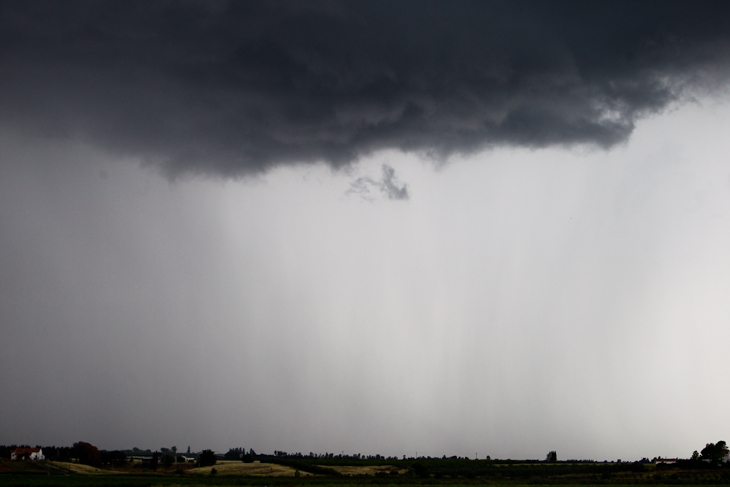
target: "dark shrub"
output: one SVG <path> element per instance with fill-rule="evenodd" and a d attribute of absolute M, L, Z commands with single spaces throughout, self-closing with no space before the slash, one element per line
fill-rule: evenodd
<path fill-rule="evenodd" d="M 213 451 L 211 450 L 203 450 L 201 453 L 199 458 L 200 466 L 201 467 L 211 466 L 216 464 L 217 460 Z"/>

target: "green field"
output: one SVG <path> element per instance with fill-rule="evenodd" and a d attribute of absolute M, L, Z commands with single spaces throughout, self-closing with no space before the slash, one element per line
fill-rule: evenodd
<path fill-rule="evenodd" d="M 650 485 L 658 487 L 682 485 L 688 487 L 694 486 L 713 485 L 713 482 L 692 483 L 676 482 L 619 483 L 609 482 L 588 483 L 576 482 L 563 483 L 549 482 L 543 483 L 538 481 L 524 482 L 503 480 L 494 481 L 455 479 L 451 480 L 405 479 L 393 481 L 389 479 L 370 479 L 356 478 L 332 480 L 323 478 L 293 479 L 234 478 L 230 477 L 173 478 L 142 476 L 106 476 L 102 477 L 14 475 L 2 474 L 0 478 L 0 485 L 7 487 L 35 486 L 42 487 L 99 487 L 103 486 L 118 487 L 231 486 L 272 487 L 318 486 L 327 487 L 352 487 L 357 485 L 370 486 L 392 486 L 396 487 L 417 486 L 435 486 L 454 487 L 484 485 L 518 487 L 525 486 L 548 485 L 614 486 L 618 487 L 642 485 Z"/>
<path fill-rule="evenodd" d="M 459 459 L 437 459 L 361 461 L 279 460 L 268 458 L 272 462 L 262 461 L 254 463 L 227 461 L 220 462 L 213 467 L 178 469 L 143 471 L 129 466 L 125 469 L 96 468 L 83 465 L 55 462 L 13 462 L 0 459 L 0 487 L 31 486 L 47 487 L 106 486 L 121 487 L 232 486 L 274 487 L 436 486 L 452 487 L 482 485 L 504 486 L 541 485 L 600 485 L 622 486 L 651 485 L 655 486 L 672 485 L 692 486 L 730 484 L 730 468 L 707 468 L 691 469 L 675 467 L 658 467 L 650 463 L 633 463 L 494 461 Z"/>

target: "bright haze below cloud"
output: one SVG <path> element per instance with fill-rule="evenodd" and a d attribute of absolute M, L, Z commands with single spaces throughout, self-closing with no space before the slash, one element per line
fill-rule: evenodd
<path fill-rule="evenodd" d="M 730 10 L 725 2 L 124 2 L 2 2 L 0 12 L 0 409 L 0 443 L 65 444 L 86 440 L 102 448 L 159 447 L 377 453 L 542 458 L 553 449 L 561 459 L 688 456 L 709 441 L 728 440 L 726 356 L 730 330 L 730 168 L 727 163 L 730 108 L 726 99 Z"/>

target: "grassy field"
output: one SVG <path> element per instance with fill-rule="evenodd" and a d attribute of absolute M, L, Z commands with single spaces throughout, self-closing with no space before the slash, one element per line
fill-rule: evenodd
<path fill-rule="evenodd" d="M 387 465 L 377 465 L 355 466 L 341 466 L 333 465 L 328 467 L 338 472 L 343 475 L 355 476 L 358 475 L 380 475 L 384 474 L 388 475 L 392 475 L 392 472 L 396 472 L 396 474 L 403 475 L 407 473 L 409 469 L 398 468 L 397 466 Z"/>
<path fill-rule="evenodd" d="M 225 461 L 218 461 L 216 465 L 199 468 L 193 465 L 184 465 L 180 467 L 183 473 L 189 475 L 196 475 L 209 476 L 214 469 L 218 476 L 265 476 L 272 477 L 289 476 L 294 477 L 298 470 L 297 468 L 278 464 L 257 462 L 253 463 L 243 463 L 239 461 Z M 141 465 L 128 465 L 124 467 L 118 467 L 114 470 L 107 468 L 101 469 L 81 464 L 61 462 L 45 462 L 45 464 L 58 470 L 70 473 L 90 475 L 122 475 L 144 473 L 151 473 L 150 469 L 140 470 Z M 408 469 L 400 468 L 390 465 L 367 465 L 363 466 L 331 466 L 327 467 L 343 475 L 349 476 L 390 474 L 394 472 L 402 475 L 407 473 Z M 176 474 L 180 473 L 176 465 L 167 469 L 160 466 L 155 473 L 164 474 Z M 299 471 L 299 476 L 312 476 L 313 474 L 303 471 Z"/>
<path fill-rule="evenodd" d="M 490 464 L 471 461 L 426 460 L 422 463 L 394 461 L 380 465 L 368 462 L 359 465 L 330 463 L 325 465 L 329 470 L 329 475 L 315 475 L 296 468 L 306 466 L 304 461 L 290 465 L 265 462 L 245 463 L 237 461 L 222 461 L 211 467 L 198 468 L 190 464 L 152 470 L 140 464 L 128 464 L 124 467 L 100 469 L 79 464 L 56 462 L 14 462 L 0 459 L 0 487 L 36 486 L 41 487 L 172 487 L 195 486 L 310 487 L 398 486 L 406 487 L 435 486 L 453 487 L 481 485 L 519 487 L 525 485 L 635 486 L 640 485 L 663 486 L 730 485 L 730 468 L 707 468 L 695 470 L 656 467 L 652 464 L 632 464 L 628 470 L 627 465 L 598 463 L 585 464 L 560 462 L 554 464 L 521 462 Z"/>
<path fill-rule="evenodd" d="M 227 476 L 268 476 L 272 477 L 289 476 L 294 476 L 296 472 L 295 468 L 276 464 L 255 462 L 256 463 L 243 463 L 239 461 L 218 461 L 215 466 L 211 466 L 199 468 L 192 468 L 184 473 L 191 475 L 202 475 L 209 476 L 214 468 L 216 471 L 216 475 Z M 299 475 L 310 475 L 302 472 L 301 471 Z"/>
<path fill-rule="evenodd" d="M 46 476 L 40 475 L 36 476 L 12 474 L 10 475 L 0 475 L 0 484 L 4 487 L 200 487 L 208 486 L 235 487 L 245 486 L 258 487 L 344 487 L 366 486 L 381 487 L 432 487 L 436 486 L 451 487 L 474 487 L 480 485 L 488 485 L 492 487 L 533 487 L 538 485 L 553 486 L 557 483 L 496 481 L 464 480 L 443 480 L 436 481 L 413 478 L 394 481 L 386 479 L 355 477 L 345 480 L 341 479 L 337 480 L 313 477 L 294 479 L 290 477 L 246 477 L 216 476 L 173 478 L 161 476 L 124 476 L 120 475 L 104 476 Z M 636 485 L 651 485 L 655 487 L 670 487 L 680 485 L 684 487 L 707 486 L 709 483 L 656 483 L 642 484 L 630 483 L 626 484 L 616 483 L 572 483 L 560 485 L 579 485 L 587 487 L 599 487 L 609 485 L 616 487 L 636 487 Z"/>

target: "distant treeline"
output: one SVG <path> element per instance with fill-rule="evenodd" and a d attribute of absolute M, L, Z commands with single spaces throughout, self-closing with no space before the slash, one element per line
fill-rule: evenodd
<path fill-rule="evenodd" d="M 646 458 L 635 462 L 597 462 L 593 460 L 579 460 L 555 461 L 551 451 L 547 460 L 477 459 L 456 456 L 399 458 L 380 455 L 342 454 L 289 453 L 276 450 L 273 455 L 265 454 L 256 454 L 252 449 L 247 453 L 245 449 L 231 449 L 225 458 L 281 464 L 306 472 L 322 475 L 340 475 L 336 471 L 327 467 L 389 465 L 415 476 L 437 478 L 461 478 L 527 479 L 568 476 L 588 477 L 606 479 L 616 474 L 639 474 L 648 472 L 646 465 L 652 462 Z M 681 460 L 671 465 L 658 464 L 657 468 L 661 469 L 670 468 L 692 470 L 703 470 L 730 467 L 730 464 L 715 464 L 697 459 L 693 460 Z"/>
<path fill-rule="evenodd" d="M 522 478 L 549 477 L 568 475 L 598 475 L 603 476 L 614 473 L 623 472 L 645 472 L 645 465 L 639 462 L 605 463 L 577 463 L 557 462 L 553 463 L 533 461 L 467 460 L 426 460 L 418 460 L 409 466 L 417 476 L 433 476 L 437 478 L 446 476 L 471 478 L 478 477 L 501 478 Z"/>
<path fill-rule="evenodd" d="M 200 466 L 216 464 L 216 457 L 234 461 L 272 463 L 290 467 L 300 471 L 323 476 L 341 477 L 340 473 L 332 467 L 347 466 L 392 466 L 394 471 L 378 473 L 379 475 L 410 476 L 414 477 L 438 479 L 443 478 L 542 479 L 570 476 L 607 479 L 616 474 L 636 474 L 647 473 L 646 465 L 651 462 L 646 458 L 636 462 L 595 462 L 591 460 L 577 460 L 557 461 L 555 452 L 551 451 L 545 460 L 477 459 L 455 456 L 430 457 L 426 456 L 400 458 L 393 456 L 353 454 L 315 453 L 304 454 L 276 451 L 272 454 L 258 454 L 252 449 L 232 448 L 224 455 L 216 454 L 211 450 L 204 450 L 201 454 L 190 453 L 190 447 L 184 455 L 194 455 Z M 155 469 L 158 464 L 168 467 L 176 462 L 184 461 L 192 457 L 184 457 L 175 448 L 161 448 L 160 452 L 135 448 L 131 450 L 99 450 L 89 443 L 79 442 L 70 447 L 44 446 L 36 445 L 48 460 L 63 461 L 75 461 L 94 466 L 123 465 L 132 457 L 145 459 Z M 656 471 L 660 472 L 667 469 L 686 470 L 730 469 L 730 462 L 725 463 L 727 448 L 724 441 L 708 445 L 700 452 L 695 452 L 691 459 L 656 464 Z M 12 450 L 19 448 L 30 448 L 30 445 L 2 445 L 0 449 L 0 458 L 9 459 Z M 730 472 L 725 471 L 724 475 L 730 480 Z"/>
<path fill-rule="evenodd" d="M 550 462 L 535 460 L 485 460 L 476 460 L 455 456 L 404 458 L 399 459 L 395 457 L 351 455 L 306 456 L 299 454 L 289 455 L 280 453 L 279 455 L 257 457 L 263 461 L 287 465 L 306 472 L 328 474 L 321 471 L 306 470 L 306 465 L 318 468 L 351 465 L 390 465 L 420 477 L 456 477 L 473 478 L 478 477 L 503 478 L 530 478 L 576 474 L 581 475 L 592 474 L 604 476 L 620 472 L 645 472 L 645 465 L 639 462 L 603 463 L 585 461 L 572 463 L 564 462 Z"/>
<path fill-rule="evenodd" d="M 647 459 L 637 462 L 598 463 L 591 460 L 571 460 L 567 462 L 540 460 L 483 459 L 477 460 L 457 456 L 397 458 L 393 456 L 352 454 L 336 454 L 332 453 L 316 454 L 289 453 L 276 450 L 273 455 L 267 454 L 258 454 L 253 450 L 247 451 L 242 448 L 231 449 L 225 456 L 226 459 L 272 463 L 288 466 L 301 471 L 315 474 L 339 476 L 338 471 L 327 467 L 389 465 L 415 476 L 440 478 L 445 477 L 454 477 L 474 478 L 478 477 L 501 478 L 528 478 L 569 475 L 598 475 L 602 477 L 621 472 L 644 472 Z"/>

